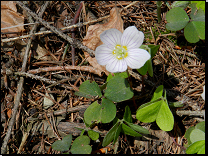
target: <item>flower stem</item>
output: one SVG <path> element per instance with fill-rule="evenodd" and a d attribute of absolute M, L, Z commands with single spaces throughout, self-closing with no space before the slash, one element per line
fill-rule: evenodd
<path fill-rule="evenodd" d="M 160 1 L 155 2 L 157 3 L 157 11 L 158 23 L 162 22 L 161 21 L 161 10 L 162 2 Z"/>

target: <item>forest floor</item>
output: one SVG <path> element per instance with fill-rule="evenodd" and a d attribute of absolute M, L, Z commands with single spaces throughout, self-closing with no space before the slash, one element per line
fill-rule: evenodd
<path fill-rule="evenodd" d="M 167 93 L 168 102 L 181 102 L 183 107 L 171 109 L 174 116 L 174 127 L 172 131 L 166 132 L 159 129 L 155 122 L 151 123 L 143 123 L 138 121 L 135 116 L 136 112 L 132 99 L 116 105 L 117 109 L 117 116 L 122 116 L 126 105 L 129 105 L 132 112 L 133 122 L 148 129 L 150 133 L 149 137 L 134 137 L 126 135 L 120 135 L 116 145 L 109 144 L 104 153 L 111 154 L 185 154 L 187 141 L 184 135 L 186 131 L 189 127 L 194 126 L 199 122 L 204 120 L 205 102 L 201 96 L 205 82 L 205 41 L 200 41 L 195 44 L 188 43 L 183 35 L 183 31 L 172 32 L 166 29 L 166 14 L 169 9 L 164 3 L 161 8 L 162 20 L 158 24 L 157 13 L 157 6 L 155 1 L 141 1 L 137 2 L 129 1 L 50 1 L 45 9 L 42 7 L 47 3 L 43 1 L 25 1 L 25 5 L 34 13 L 38 14 L 49 25 L 54 26 L 57 30 L 70 37 L 80 41 L 72 44 L 66 40 L 63 35 L 58 35 L 55 33 L 48 33 L 50 29 L 39 23 L 34 33 L 31 37 L 25 36 L 31 34 L 34 24 L 26 25 L 15 33 L 10 33 L 16 30 L 8 30 L 1 35 L 1 141 L 3 146 L 6 145 L 7 153 L 12 154 L 22 153 L 23 154 L 54 154 L 58 152 L 51 148 L 51 144 L 66 134 L 73 134 L 73 140 L 82 132 L 74 127 L 84 128 L 83 116 L 84 112 L 87 108 L 94 100 L 77 96 L 73 93 L 78 90 L 80 85 L 86 80 L 95 81 L 100 86 L 105 83 L 109 73 L 101 66 L 97 64 L 92 52 L 98 44 L 99 32 L 113 27 L 123 29 L 133 25 L 145 34 L 144 45 L 161 45 L 152 60 L 153 66 L 153 78 L 147 74 L 143 77 L 135 70 L 130 70 L 133 86 L 135 100 L 138 106 L 150 101 L 155 90 L 159 85 L 163 85 Z M 113 123 L 105 124 L 98 123 L 94 128 L 102 133 L 98 142 L 91 141 L 92 153 L 103 153 L 103 149 L 101 142 L 106 133 L 111 129 Z M 35 23 L 36 19 L 24 9 L 17 5 L 17 10 L 14 18 L 22 18 L 24 23 Z M 76 28 L 62 29 L 77 23 L 86 23 Z M 93 32 L 89 32 L 90 26 L 94 25 Z M 44 97 L 53 95 L 49 101 Z M 80 48 L 84 45 L 89 48 Z M 142 81 L 144 84 L 144 90 L 142 87 Z M 121 13 L 117 11 L 122 9 Z"/>

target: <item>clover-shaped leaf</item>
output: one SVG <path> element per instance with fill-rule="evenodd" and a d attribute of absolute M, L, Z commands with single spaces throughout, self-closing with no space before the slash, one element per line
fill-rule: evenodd
<path fill-rule="evenodd" d="M 71 147 L 71 153 L 74 154 L 90 154 L 92 150 L 92 147 L 89 145 L 90 141 L 89 137 L 84 135 L 77 137 L 74 141 Z"/>
<path fill-rule="evenodd" d="M 185 138 L 187 138 L 189 147 L 186 149 L 186 153 L 189 154 L 196 154 L 194 153 L 201 154 L 205 154 L 205 121 L 198 123 L 195 127 L 191 127 L 187 130 L 185 134 Z"/>
<path fill-rule="evenodd" d="M 94 122 L 100 123 L 98 122 L 107 123 L 108 123 L 112 121 L 115 118 L 116 114 L 116 108 L 115 104 L 111 101 L 105 98 L 102 99 L 102 103 L 101 105 L 96 102 L 98 101 L 96 101 L 89 106 L 86 110 L 84 114 L 84 121 L 89 125 L 90 125 Z"/>
<path fill-rule="evenodd" d="M 133 92 L 130 87 L 130 86 L 125 78 L 119 76 L 115 76 L 113 77 L 108 81 L 107 88 L 105 91 L 105 92 L 104 96 L 109 99 L 115 102 L 119 102 L 127 100 L 133 97 Z M 115 86 L 116 83 L 116 88 Z"/>
<path fill-rule="evenodd" d="M 189 154 L 196 154 L 194 153 L 201 154 L 205 154 L 205 140 L 199 140 L 201 141 L 197 141 L 192 144 L 186 149 L 186 153 Z"/>
<path fill-rule="evenodd" d="M 97 96 L 101 97 L 102 95 L 101 91 L 97 83 L 93 81 L 91 84 L 89 80 L 88 80 L 86 81 L 81 84 L 78 92 L 75 92 L 75 95 L 82 96 L 88 98 L 92 98 L 96 96 Z"/>
<path fill-rule="evenodd" d="M 189 18 L 186 12 L 180 7 L 176 7 L 167 12 L 166 17 L 166 19 L 168 23 L 166 24 L 166 28 L 169 30 L 173 31 L 177 31 L 183 29 L 187 24 L 189 22 Z"/>
<path fill-rule="evenodd" d="M 91 139 L 93 140 L 97 140 L 99 137 L 99 133 L 92 130 L 88 130 L 88 134 Z"/>
<path fill-rule="evenodd" d="M 187 130 L 185 134 L 185 138 L 187 138 L 188 142 L 189 145 L 197 141 L 201 140 L 205 140 L 205 123 L 204 121 L 199 123 L 194 127 L 191 127 Z"/>
<path fill-rule="evenodd" d="M 156 121 L 157 125 L 159 126 L 161 130 L 168 131 L 172 130 L 173 128 L 174 123 L 174 119 L 172 114 L 167 103 L 166 97 L 164 97 L 162 96 L 163 92 L 163 87 L 162 85 L 158 87 L 154 93 L 153 97 L 151 101 L 140 106 L 137 111 L 136 114 L 136 118 L 141 121 L 147 123 Z"/>
<path fill-rule="evenodd" d="M 58 140 L 53 143 L 52 146 L 53 149 L 59 151 L 65 151 L 69 150 L 69 148 L 71 145 L 72 139 L 72 135 L 70 134 L 66 136 L 61 140 Z"/>
<path fill-rule="evenodd" d="M 191 43 L 195 43 L 199 41 L 200 39 L 205 40 L 205 22 L 203 21 L 191 21 L 191 22 L 187 24 L 187 25 L 184 29 L 184 34 L 187 41 Z"/>

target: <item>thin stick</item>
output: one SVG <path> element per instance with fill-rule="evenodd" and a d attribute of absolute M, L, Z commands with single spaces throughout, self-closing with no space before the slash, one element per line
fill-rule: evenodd
<path fill-rule="evenodd" d="M 104 17 L 102 17 L 98 19 L 90 21 L 83 23 L 78 23 L 74 25 L 69 26 L 59 29 L 62 31 L 74 28 L 78 28 L 77 27 L 79 28 L 85 25 L 91 24 L 97 22 L 101 21 L 110 17 L 110 15 Z M 23 35 L 25 36 L 14 37 L 16 38 L 3 39 L 0 41 L 4 43 L 5 42 L 9 42 L 17 40 L 31 37 L 31 35 Z M 43 31 L 33 34 L 32 35 L 36 36 L 41 35 L 54 33 L 52 31 L 48 30 L 47 31 Z"/>
<path fill-rule="evenodd" d="M 100 73 L 99 69 L 95 68 L 91 66 L 58 66 L 56 67 L 49 67 L 41 68 L 27 71 L 29 72 L 27 73 L 35 74 L 43 72 L 53 71 L 60 70 L 58 71 L 63 70 L 61 71 L 70 70 L 77 70 L 86 71 L 100 75 Z"/>
<path fill-rule="evenodd" d="M 182 110 L 178 110 L 177 109 L 176 114 L 180 116 L 186 115 L 189 116 L 203 116 L 205 119 L 205 110 L 196 111 Z"/>
<path fill-rule="evenodd" d="M 121 11 L 125 10 L 130 7 L 134 5 L 140 1 L 135 1 L 125 7 L 121 9 Z"/>
<path fill-rule="evenodd" d="M 110 15 L 109 15 L 102 17 L 94 20 L 82 23 L 79 22 L 79 23 L 65 27 L 60 29 L 62 31 L 63 31 L 74 28 L 79 28 L 85 25 L 87 25 L 95 23 L 101 21 L 110 17 Z M 41 35 L 53 33 L 52 31 L 48 30 L 47 31 L 43 31 L 30 35 L 26 35 L 12 38 L 4 39 L 1 40 L 2 43 L 7 42 L 9 42 L 17 40 L 31 37 L 32 35 L 36 36 Z M 120 10 L 123 11 L 135 4 L 139 2 L 137 1 L 134 2 L 125 7 Z"/>
<path fill-rule="evenodd" d="M 16 116 L 18 109 L 22 93 L 23 89 L 24 77 L 20 77 L 20 80 L 18 84 L 17 94 L 16 99 L 14 103 L 14 106 L 11 119 L 9 123 L 7 133 L 4 139 L 4 140 L 3 144 L 1 148 L 2 154 L 4 154 L 8 151 L 6 151 L 7 144 L 9 140 L 13 126 L 15 122 Z M 26 49 L 23 61 L 22 68 L 21 72 L 24 72 L 26 68 L 26 65 L 27 61 L 30 48 L 32 41 L 32 39 L 29 39 Z M 39 13 L 39 16 L 42 16 L 43 13 L 49 3 L 50 2 L 46 2 Z M 37 24 L 36 23 L 30 32 L 30 34 L 34 34 L 33 33 L 36 29 L 37 28 Z"/>
<path fill-rule="evenodd" d="M 59 85 L 64 88 L 72 90 L 74 88 L 64 85 L 65 84 L 60 84 L 66 81 L 71 80 L 71 78 L 69 78 L 63 79 L 59 81 L 55 81 L 45 78 L 41 76 L 36 75 L 24 72 L 16 72 L 13 74 L 17 75 L 29 77 L 33 79 L 39 80 L 45 82 L 49 84 L 53 84 L 48 86 L 45 88 L 49 88 L 53 86 Z"/>
<path fill-rule="evenodd" d="M 94 55 L 94 51 L 89 48 L 85 46 L 78 40 L 71 38 L 67 35 L 63 33 L 63 32 L 52 26 L 50 24 L 39 17 L 34 13 L 27 7 L 21 2 L 19 1 L 15 2 L 22 8 L 25 10 L 32 16 L 37 20 L 40 22 L 46 27 L 61 37 L 69 42 L 73 47 L 81 49 L 87 52 L 93 57 Z"/>

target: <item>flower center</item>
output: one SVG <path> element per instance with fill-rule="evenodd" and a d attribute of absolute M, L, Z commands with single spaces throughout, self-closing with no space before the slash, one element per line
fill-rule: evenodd
<path fill-rule="evenodd" d="M 120 60 L 127 57 L 128 56 L 127 47 L 126 46 L 122 46 L 118 44 L 114 47 L 113 53 L 112 51 L 113 56 L 114 54 L 118 60 Z"/>

